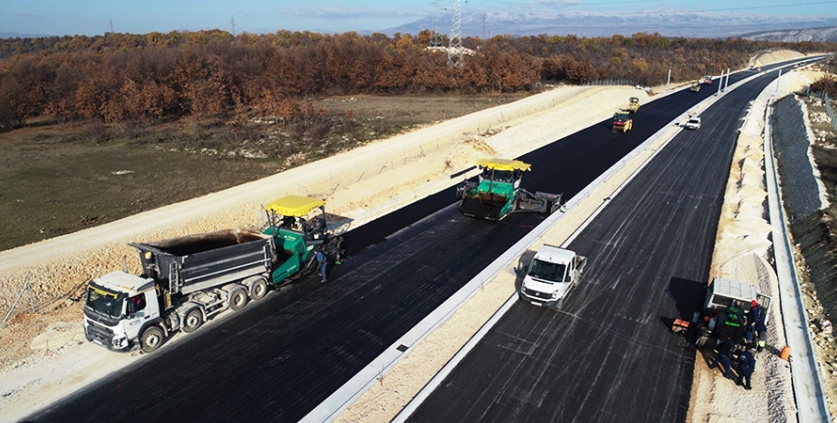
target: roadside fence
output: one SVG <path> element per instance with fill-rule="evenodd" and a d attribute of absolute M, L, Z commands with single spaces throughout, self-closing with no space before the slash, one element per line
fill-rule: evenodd
<path fill-rule="evenodd" d="M 613 85 L 617 85 L 638 86 L 634 81 L 625 79 L 601 79 L 603 80 L 592 81 L 588 81 L 583 84 L 586 86 L 594 86 Z"/>
<path fill-rule="evenodd" d="M 6 328 L 8 320 L 17 306 L 24 294 L 24 293 L 28 292 L 32 313 L 36 312 L 35 302 L 29 277 L 27 275 L 23 286 L 19 292 L 14 302 L 5 316 L 0 328 Z"/>
<path fill-rule="evenodd" d="M 827 92 L 820 92 L 812 91 L 809 86 L 806 89 L 806 94 L 810 97 L 814 97 L 819 98 L 824 101 L 827 112 L 831 120 L 831 123 L 835 130 L 837 130 L 837 117 L 831 104 L 831 101 L 828 96 Z"/>

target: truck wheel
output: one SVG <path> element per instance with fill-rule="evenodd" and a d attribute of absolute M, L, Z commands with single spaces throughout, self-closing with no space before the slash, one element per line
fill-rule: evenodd
<path fill-rule="evenodd" d="M 140 346 L 143 353 L 150 353 L 156 351 L 162 344 L 165 338 L 164 332 L 158 326 L 151 326 L 146 328 L 140 339 Z"/>
<path fill-rule="evenodd" d="M 229 307 L 234 311 L 239 310 L 246 306 L 249 300 L 246 289 L 243 287 L 238 287 L 233 289 L 229 296 Z"/>
<path fill-rule="evenodd" d="M 250 299 L 255 301 L 260 299 L 264 297 L 267 293 L 267 282 L 263 279 L 259 279 L 254 281 L 250 287 Z"/>
<path fill-rule="evenodd" d="M 183 320 L 183 325 L 182 330 L 187 333 L 192 332 L 196 330 L 202 325 L 203 321 L 203 316 L 199 308 L 194 308 L 188 312 Z"/>

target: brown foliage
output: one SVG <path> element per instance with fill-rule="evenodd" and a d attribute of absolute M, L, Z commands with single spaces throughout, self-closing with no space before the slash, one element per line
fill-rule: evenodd
<path fill-rule="evenodd" d="M 532 90 L 539 82 L 585 83 L 603 78 L 629 79 L 644 85 L 663 83 L 669 68 L 675 80 L 687 80 L 728 68 L 743 66 L 751 54 L 769 47 L 785 47 L 805 52 L 835 50 L 835 44 L 751 42 L 737 39 L 717 40 L 673 38 L 643 33 L 605 38 L 581 38 L 573 35 L 524 37 L 499 36 L 486 40 L 467 38 L 462 43 L 477 53 L 465 56 L 463 69 L 448 69 L 446 53 L 424 49 L 432 39 L 432 33 L 361 36 L 353 32 L 338 34 L 281 31 L 265 35 L 243 34 L 234 37 L 223 31 L 155 33 L 140 35 L 110 33 L 96 37 L 74 36 L 0 40 L 0 130 L 10 130 L 20 126 L 29 118 L 43 116 L 58 120 L 93 119 L 108 123 L 127 122 L 155 124 L 191 116 L 210 121 L 239 121 L 254 113 L 296 122 L 318 114 L 305 108 L 306 99 L 323 95 L 508 92 Z"/>
<path fill-rule="evenodd" d="M 837 77 L 831 74 L 827 74 L 827 75 L 815 82 L 811 84 L 810 88 L 814 91 L 827 93 L 830 99 L 837 99 Z"/>

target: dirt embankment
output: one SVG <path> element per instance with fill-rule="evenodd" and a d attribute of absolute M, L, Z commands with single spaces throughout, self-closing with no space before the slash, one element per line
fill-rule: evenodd
<path fill-rule="evenodd" d="M 832 399 L 837 397 L 837 345 L 832 333 L 832 323 L 837 317 L 837 223 L 834 218 L 837 208 L 827 193 L 835 190 L 834 176 L 822 177 L 820 169 L 837 160 L 837 134 L 830 125 L 815 125 L 823 118 L 811 119 L 811 115 L 820 114 L 826 117 L 819 102 L 807 97 L 787 96 L 777 103 L 774 115 L 775 126 L 783 129 L 776 134 L 774 144 L 780 164 L 779 171 L 782 182 L 782 193 L 790 223 L 790 228 L 795 250 L 795 260 L 800 271 L 801 289 L 818 359 L 820 363 L 827 397 Z M 829 401 L 832 415 L 837 415 L 837 405 Z M 814 149 L 819 151 L 812 155 Z"/>

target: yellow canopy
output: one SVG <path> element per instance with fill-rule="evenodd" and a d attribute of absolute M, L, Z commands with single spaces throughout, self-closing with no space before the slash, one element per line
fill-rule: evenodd
<path fill-rule="evenodd" d="M 481 159 L 475 164 L 480 167 L 504 171 L 508 171 L 519 170 L 526 171 L 530 169 L 531 165 L 520 161 L 494 158 L 490 159 Z"/>
<path fill-rule="evenodd" d="M 320 200 L 301 196 L 290 195 L 278 199 L 268 204 L 265 209 L 276 213 L 285 216 L 301 217 L 307 214 L 312 210 L 323 206 L 327 203 L 324 200 Z"/>

